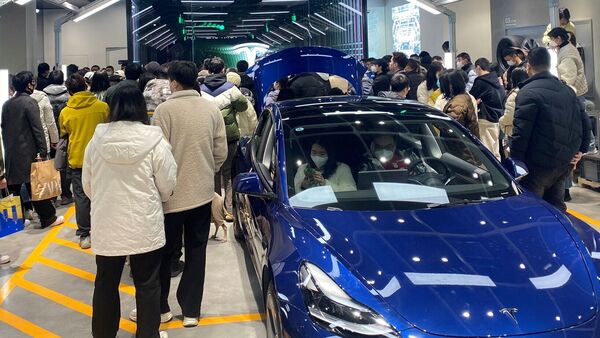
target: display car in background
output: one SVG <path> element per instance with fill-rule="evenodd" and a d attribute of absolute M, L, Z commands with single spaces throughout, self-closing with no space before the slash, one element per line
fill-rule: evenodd
<path fill-rule="evenodd" d="M 442 113 L 415 102 L 347 96 L 286 101 L 267 107 L 261 115 L 254 136 L 241 142 L 236 165 L 234 185 L 235 231 L 237 238 L 245 241 L 264 292 L 268 337 L 393 337 L 416 338 L 447 336 L 458 337 L 494 337 L 587 338 L 600 336 L 600 319 L 598 315 L 600 253 L 598 248 L 599 234 L 588 225 L 559 211 L 519 186 L 518 181 L 527 172 L 521 165 L 509 160 L 502 165 L 464 128 Z M 326 155 L 331 174 L 323 181 L 311 166 Z"/>

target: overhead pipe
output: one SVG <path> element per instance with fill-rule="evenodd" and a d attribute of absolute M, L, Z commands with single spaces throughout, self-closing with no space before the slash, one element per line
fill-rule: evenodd
<path fill-rule="evenodd" d="M 56 69 L 60 69 L 62 62 L 62 25 L 69 21 L 78 14 L 76 12 L 70 12 L 60 17 L 54 22 L 55 44 L 55 63 Z"/>
<path fill-rule="evenodd" d="M 559 0 L 548 0 L 549 13 L 550 19 L 551 27 L 559 27 L 560 24 L 559 19 Z"/>

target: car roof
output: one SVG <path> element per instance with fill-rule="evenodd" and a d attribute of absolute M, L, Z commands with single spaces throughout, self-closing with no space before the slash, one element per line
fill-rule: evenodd
<path fill-rule="evenodd" d="M 416 101 L 406 100 L 400 100 L 381 97 L 367 96 L 327 96 L 323 97 L 308 98 L 289 100 L 275 103 L 279 110 L 282 118 L 293 119 L 294 117 L 305 116 L 312 113 L 317 114 L 333 112 L 342 108 L 354 108 L 357 110 L 363 109 L 373 111 L 401 111 L 407 115 L 413 117 L 422 117 L 434 115 L 441 117 L 448 117 L 440 111 Z"/>

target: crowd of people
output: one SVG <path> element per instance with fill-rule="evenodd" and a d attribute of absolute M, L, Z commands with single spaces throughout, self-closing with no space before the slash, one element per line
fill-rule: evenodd
<path fill-rule="evenodd" d="M 246 60 L 238 62 L 235 68 L 227 68 L 222 58 L 214 57 L 205 60 L 200 70 L 193 62 L 175 61 L 166 63 L 130 64 L 117 71 L 111 66 L 83 68 L 69 64 L 66 75 L 44 63 L 39 65 L 37 76 L 25 70 L 11 77 L 11 97 L 2 108 L 2 132 L 5 160 L 0 167 L 0 188 L 22 197 L 22 190 L 31 192 L 30 176 L 32 162 L 62 156 L 67 158 L 61 171 L 62 194 L 58 199 L 22 203 L 28 225 L 36 212 L 41 228 L 63 224 L 64 218 L 57 215 L 56 206 L 75 204 L 79 247 L 93 250 L 96 255 L 97 272 L 93 300 L 92 330 L 94 337 L 115 337 L 119 327 L 120 311 L 118 286 L 127 257 L 136 289 L 136 309 L 131 310 L 130 319 L 137 322 L 137 337 L 168 337 L 158 326 L 174 318 L 168 301 L 171 277 L 183 273 L 176 292 L 185 327 L 197 326 L 200 315 L 211 221 L 216 224 L 215 240 L 219 229 L 223 229 L 227 240 L 227 221 L 232 221 L 232 163 L 240 137 L 251 135 L 257 123 L 255 91 Z M 571 172 L 590 145 L 590 127 L 583 103 L 587 87 L 583 63 L 574 43 L 574 30 L 557 27 L 547 31 L 549 48 L 509 48 L 501 53 L 509 67 L 505 72 L 486 58 L 473 59 L 464 51 L 456 56 L 457 69 L 445 69 L 441 57 L 424 52 L 411 56 L 398 52 L 376 59 L 362 59 L 367 70 L 362 81 L 362 93 L 356 93 L 345 79 L 330 74 L 306 73 L 276 81 L 265 99 L 267 103 L 311 96 L 360 94 L 412 100 L 440 109 L 468 129 L 498 159 L 509 157 L 524 162 L 530 171 L 521 184 L 564 211 Z M 343 190 L 355 187 L 348 168 L 337 168 L 327 142 L 315 142 L 311 148 L 312 162 L 332 170 L 308 179 L 301 169 L 293 184 L 299 192 L 327 179 Z M 551 52 L 558 53 L 557 77 L 551 74 Z M 568 27 L 567 11 L 562 10 L 561 23 Z M 0 263 L 7 263 L 11 258 L 2 255 Z M 378 139 L 384 145 L 394 140 Z"/>

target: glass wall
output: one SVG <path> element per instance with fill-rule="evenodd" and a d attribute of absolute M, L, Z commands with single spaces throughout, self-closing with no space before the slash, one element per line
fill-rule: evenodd
<path fill-rule="evenodd" d="M 295 46 L 321 46 L 334 48 L 359 59 L 366 55 L 365 38 L 366 0 L 243 0 L 194 2 L 177 0 L 128 0 L 130 52 L 130 59 L 144 63 L 153 60 L 160 62 L 178 59 L 193 60 L 200 63 L 204 58 L 216 55 L 222 55 L 230 65 L 240 59 L 253 60 L 267 53 Z"/>

